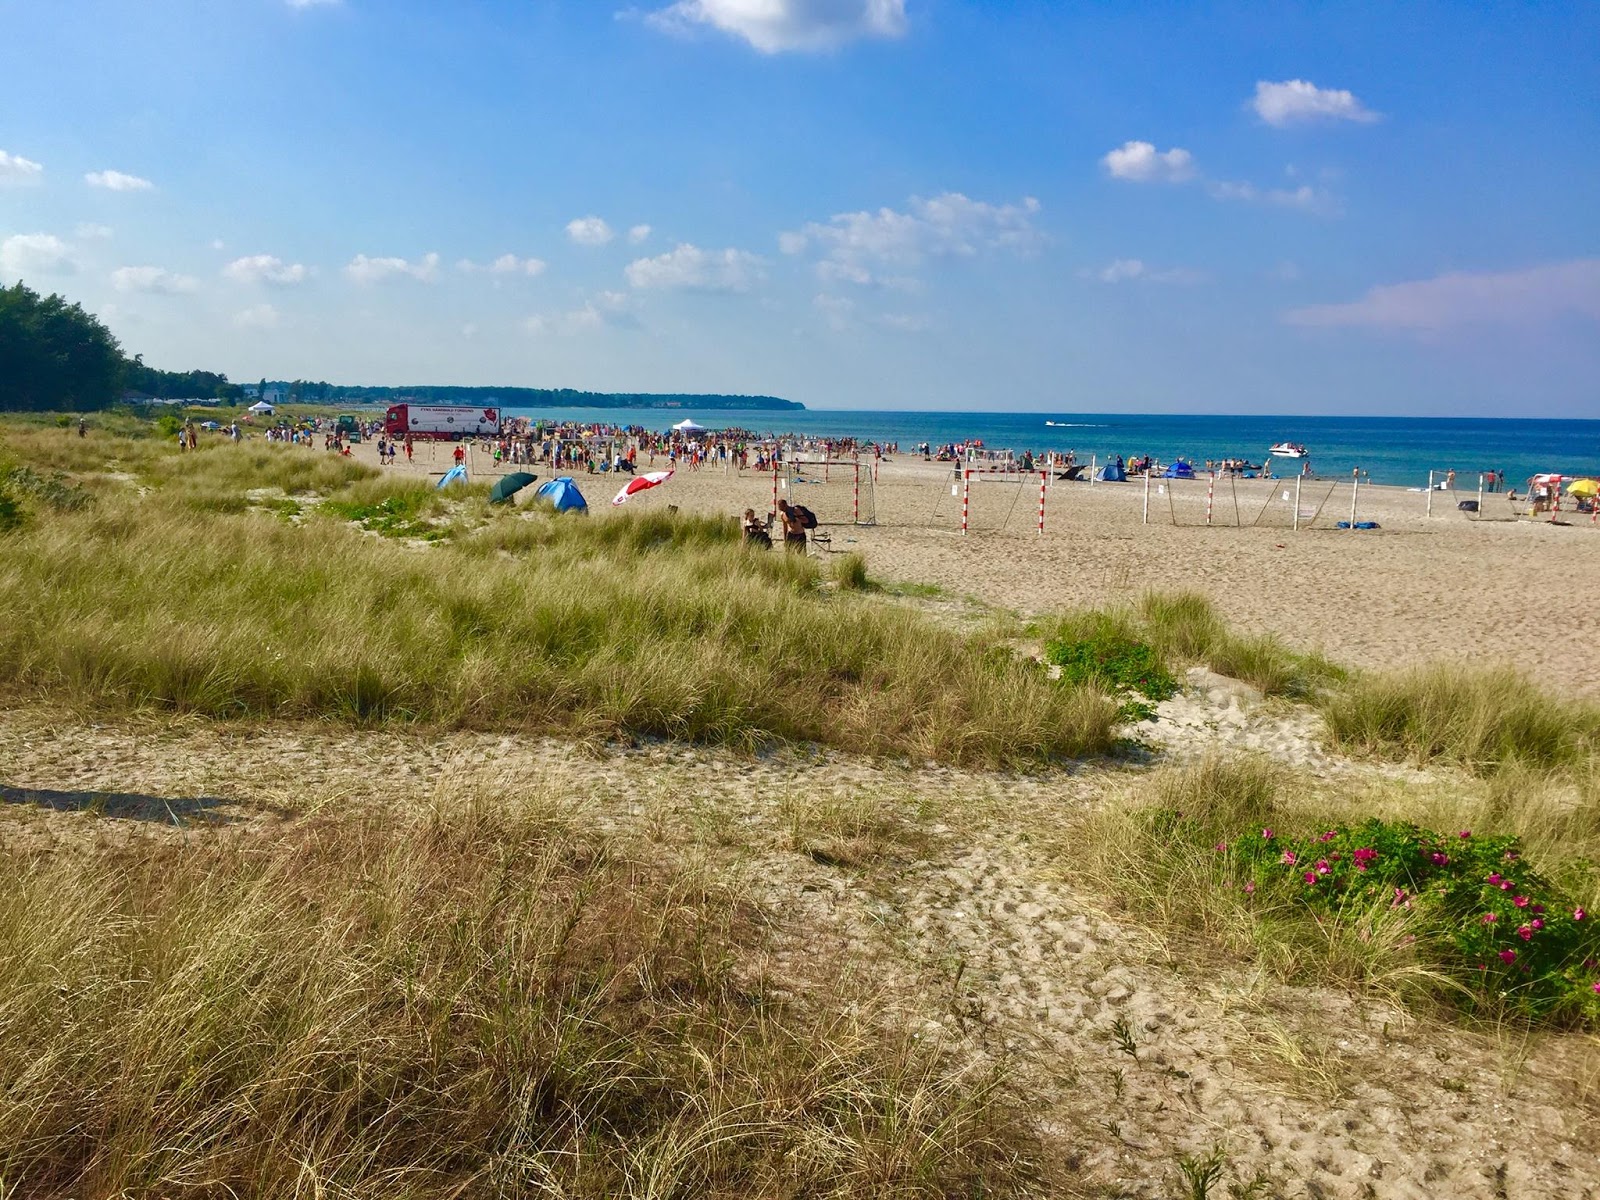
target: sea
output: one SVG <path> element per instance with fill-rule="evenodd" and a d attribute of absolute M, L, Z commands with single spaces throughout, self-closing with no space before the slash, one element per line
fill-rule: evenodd
<path fill-rule="evenodd" d="M 1425 489 L 1431 470 L 1440 477 L 1453 468 L 1458 490 L 1475 489 L 1480 472 L 1503 472 L 1507 485 L 1521 488 L 1533 474 L 1600 475 L 1600 420 L 1355 417 L 1314 416 L 1025 413 L 842 410 L 764 411 L 697 410 L 688 407 L 665 409 L 506 408 L 506 415 L 548 420 L 642 426 L 660 431 L 689 417 L 710 429 L 737 427 L 762 433 L 855 438 L 859 442 L 898 443 L 903 454 L 922 441 L 936 446 L 978 438 L 988 448 L 1076 453 L 1079 462 L 1150 455 L 1167 464 L 1181 457 L 1199 466 L 1209 460 L 1241 458 L 1258 465 L 1274 443 L 1289 441 L 1307 447 L 1314 475 L 1326 478 L 1347 476 L 1355 469 L 1373 483 Z M 1281 476 L 1299 471 L 1299 463 L 1279 460 L 1273 470 Z"/>

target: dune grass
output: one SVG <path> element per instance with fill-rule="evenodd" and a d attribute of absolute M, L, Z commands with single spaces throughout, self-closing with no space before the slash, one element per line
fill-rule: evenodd
<path fill-rule="evenodd" d="M 819 963 L 809 1000 L 783 999 L 756 971 L 766 921 L 736 890 L 688 865 L 669 865 L 595 839 L 558 795 L 536 791 L 517 798 L 451 795 L 412 817 L 318 817 L 265 836 L 144 842 L 16 862 L 0 882 L 0 1190 L 6 1195 L 337 1196 L 375 1200 L 427 1195 L 931 1197 L 1017 1194 L 1032 1176 L 1033 1133 L 995 1074 L 957 1070 Z"/>
<path fill-rule="evenodd" d="M 1539 688 L 1528 677 L 1509 668 L 1481 669 L 1449 663 L 1391 673 L 1363 673 L 1327 696 L 1321 706 L 1332 743 L 1341 748 L 1422 762 L 1445 760 L 1484 776 L 1513 766 L 1548 769 L 1579 765 L 1600 753 L 1600 706 Z"/>
<path fill-rule="evenodd" d="M 1033 665 L 994 651 L 989 641 L 940 629 L 918 614 L 821 587 L 820 569 L 810 560 L 746 551 L 732 521 L 653 512 L 584 518 L 493 512 L 472 495 L 450 503 L 483 510 L 430 555 L 364 534 L 347 520 L 267 521 L 240 514 L 247 486 L 328 493 L 321 506 L 329 518 L 368 512 L 398 497 L 408 512 L 376 515 L 404 523 L 440 500 L 409 481 L 385 479 L 347 461 L 287 447 L 220 446 L 164 460 L 150 472 L 156 491 L 54 516 L 10 535 L 0 565 L 0 687 L 103 709 L 148 708 L 230 717 L 397 721 L 472 728 L 565 729 L 589 736 L 660 735 L 754 747 L 775 738 L 967 763 L 1024 764 L 1100 753 L 1112 747 L 1116 705 L 1095 687 L 1056 687 Z"/>

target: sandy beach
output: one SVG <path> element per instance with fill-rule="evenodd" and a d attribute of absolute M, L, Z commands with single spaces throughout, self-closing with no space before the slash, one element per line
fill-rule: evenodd
<path fill-rule="evenodd" d="M 849 525 L 851 488 L 831 473 L 827 483 L 796 487 L 794 498 L 819 512 L 835 553 L 859 549 L 875 579 L 936 585 L 953 594 L 1026 615 L 1135 598 L 1147 588 L 1200 591 L 1243 631 L 1275 633 L 1297 649 L 1320 650 L 1344 665 L 1381 668 L 1440 661 L 1509 662 L 1558 689 L 1600 696 L 1600 618 L 1591 599 L 1600 580 L 1600 530 L 1586 514 L 1560 513 L 1560 521 L 1513 519 L 1506 495 L 1485 495 L 1481 521 L 1455 507 L 1477 492 L 1437 493 L 1429 518 L 1426 493 L 1368 484 L 1359 489 L 1357 521 L 1377 521 L 1380 529 L 1351 531 L 1332 527 L 1350 516 L 1351 486 L 1347 480 L 1307 480 L 1301 488 L 1302 529 L 1292 530 L 1294 480 L 1217 481 L 1210 528 L 1206 526 L 1206 479 L 1151 484 L 1147 524 L 1143 480 L 1117 484 L 1054 483 L 1046 493 L 1044 534 L 1038 532 L 1039 479 L 978 482 L 970 491 L 969 532 L 963 537 L 952 466 L 900 453 L 881 465 L 874 489 L 875 525 Z M 675 505 L 692 512 L 770 511 L 773 476 L 708 467 L 679 470 L 669 484 L 628 501 L 635 507 Z M 451 462 L 449 444 L 418 442 L 409 467 L 402 455 L 392 470 L 439 475 Z M 575 475 L 596 517 L 603 520 L 619 482 L 613 475 Z M 498 477 L 491 456 L 478 448 L 469 463 L 479 481 Z M 355 457 L 376 463 L 376 444 L 370 440 L 353 447 Z"/>

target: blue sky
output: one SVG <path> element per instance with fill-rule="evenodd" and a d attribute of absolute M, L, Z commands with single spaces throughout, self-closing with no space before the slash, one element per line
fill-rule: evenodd
<path fill-rule="evenodd" d="M 819 407 L 1599 416 L 1600 388 L 1600 7 L 1592 4 L 1082 4 L 961 0 L 227 0 L 0 0 L 0 277 L 81 300 L 151 365 L 352 383 L 449 383 L 778 394 Z"/>

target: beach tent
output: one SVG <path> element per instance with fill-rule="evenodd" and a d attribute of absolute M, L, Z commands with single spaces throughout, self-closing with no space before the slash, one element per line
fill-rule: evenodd
<path fill-rule="evenodd" d="M 467 472 L 463 465 L 456 465 L 443 475 L 436 485 L 436 489 L 441 489 L 454 482 L 468 482 Z"/>
<path fill-rule="evenodd" d="M 492 505 L 509 502 L 518 491 L 536 482 L 538 476 L 524 472 L 515 472 L 504 476 L 494 484 L 490 492 L 489 501 Z"/>
<path fill-rule="evenodd" d="M 1121 482 L 1126 481 L 1126 474 L 1124 468 L 1112 461 L 1100 468 L 1095 474 L 1094 479 L 1098 482 Z"/>
<path fill-rule="evenodd" d="M 274 406 L 264 401 L 260 401 L 249 407 L 248 411 L 262 415 L 271 415 L 275 413 Z"/>
<path fill-rule="evenodd" d="M 697 423 L 691 419 L 686 419 L 671 427 L 675 431 L 684 434 L 692 434 L 706 431 L 706 427 Z"/>
<path fill-rule="evenodd" d="M 535 494 L 537 498 L 549 501 L 557 512 L 573 511 L 578 512 L 587 512 L 587 503 L 571 477 L 559 477 L 546 482 L 540 486 Z"/>
<path fill-rule="evenodd" d="M 1180 459 L 1169 466 L 1164 473 L 1166 478 L 1177 479 L 1193 479 L 1195 474 L 1191 465 Z"/>

